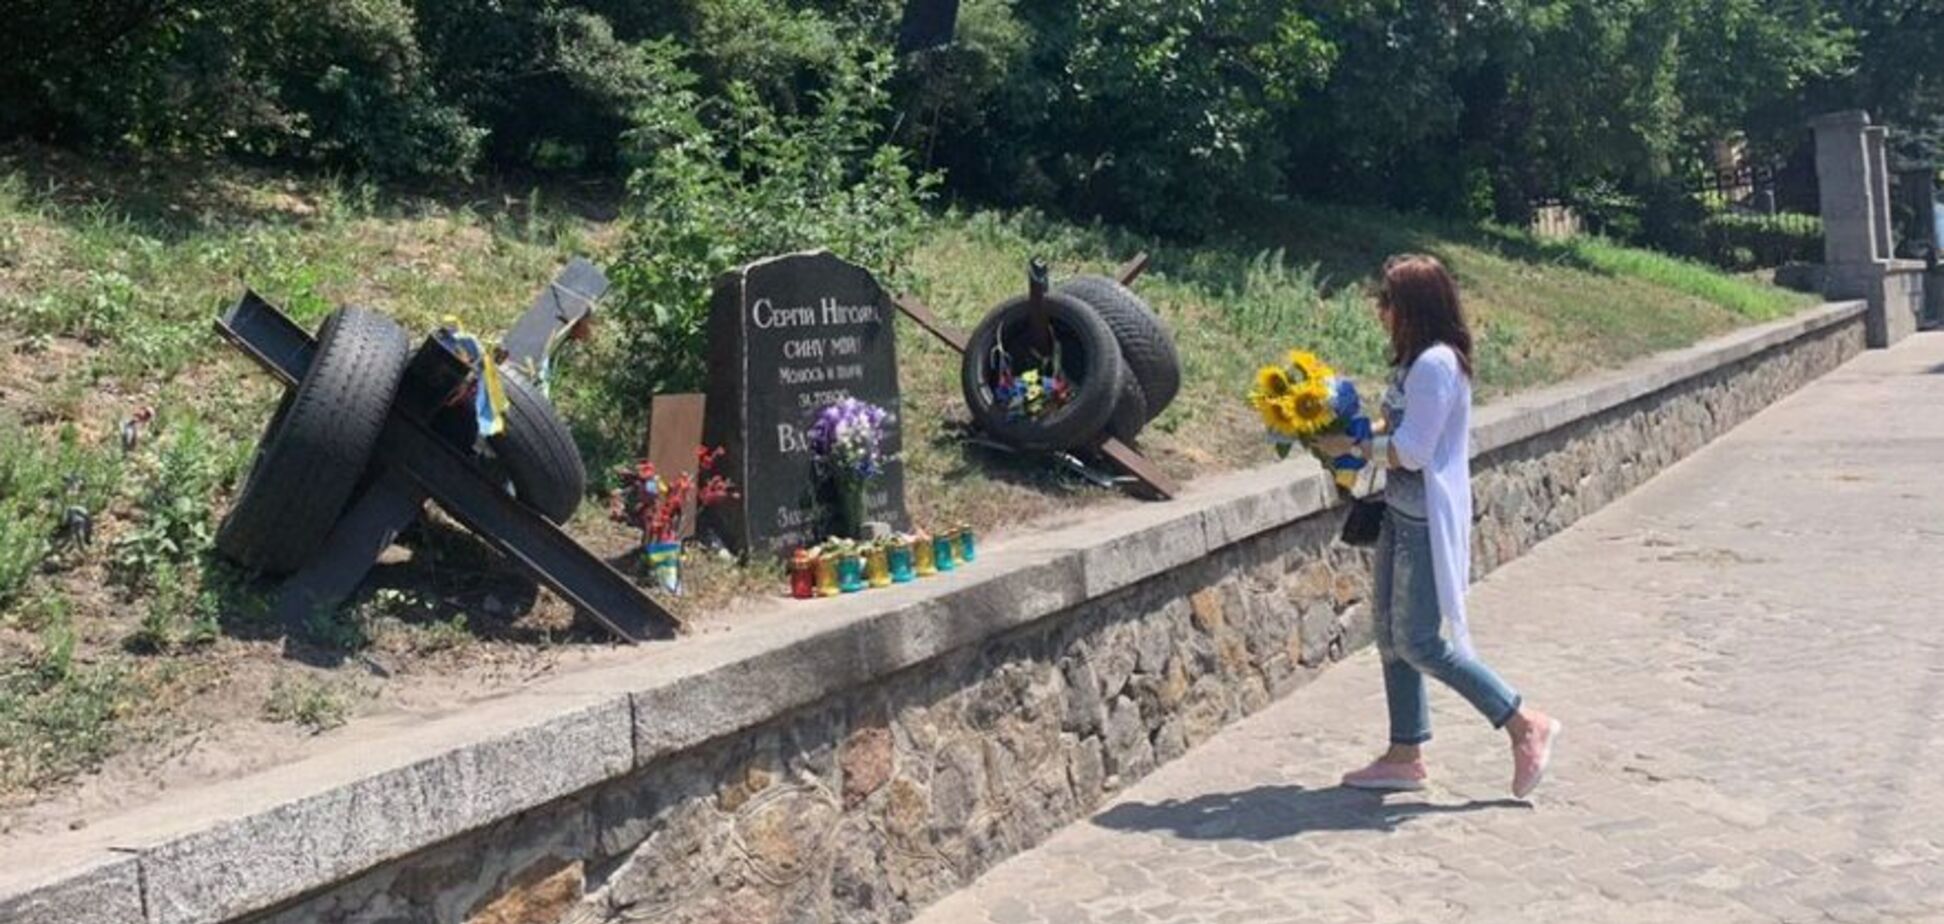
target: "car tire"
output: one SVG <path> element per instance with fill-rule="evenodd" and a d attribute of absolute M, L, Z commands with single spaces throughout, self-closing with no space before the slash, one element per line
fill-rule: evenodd
<path fill-rule="evenodd" d="M 1017 355 L 1026 348 L 1022 343 L 1032 306 L 1026 297 L 1018 297 L 996 307 L 972 332 L 962 361 L 961 380 L 964 397 L 976 425 L 995 440 L 1020 449 L 1039 451 L 1088 447 L 1099 440 L 1123 392 L 1124 365 L 1112 330 L 1086 302 L 1056 291 L 1044 294 L 1044 306 L 1074 392 L 1067 404 L 1040 417 L 1017 417 L 996 404 L 988 376 L 996 347 L 1005 344 L 1008 352 Z"/>
<path fill-rule="evenodd" d="M 1148 421 L 1157 416 L 1178 396 L 1181 383 L 1181 364 L 1172 334 L 1159 316 L 1144 299 L 1116 280 L 1096 275 L 1083 275 L 1064 281 L 1054 289 L 1084 301 L 1095 310 L 1113 331 L 1127 369 L 1138 381 L 1146 399 Z"/>
<path fill-rule="evenodd" d="M 219 528 L 214 543 L 222 553 L 244 566 L 268 573 L 294 572 L 317 551 L 344 510 L 365 473 L 407 364 L 410 343 L 406 332 L 387 316 L 367 309 L 345 306 L 328 315 L 319 331 L 315 355 L 302 381 L 288 390 L 260 442 L 251 470 Z"/>

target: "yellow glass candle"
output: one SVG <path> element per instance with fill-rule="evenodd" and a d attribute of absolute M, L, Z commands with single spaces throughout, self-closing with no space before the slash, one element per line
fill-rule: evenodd
<path fill-rule="evenodd" d="M 917 575 L 921 577 L 930 576 L 937 574 L 934 545 L 930 537 L 920 532 L 914 539 L 912 544 Z"/>
<path fill-rule="evenodd" d="M 823 597 L 834 597 L 840 594 L 838 579 L 837 556 L 832 554 L 819 555 L 816 561 L 816 575 L 817 595 Z"/>
<path fill-rule="evenodd" d="M 882 545 L 873 545 L 866 553 L 866 569 L 868 581 L 871 587 L 878 588 L 890 586 L 892 582 L 887 551 Z"/>

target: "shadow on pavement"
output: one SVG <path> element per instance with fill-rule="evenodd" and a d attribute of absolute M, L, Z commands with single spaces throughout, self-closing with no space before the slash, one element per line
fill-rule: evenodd
<path fill-rule="evenodd" d="M 1186 801 L 1168 800 L 1158 803 L 1123 803 L 1093 817 L 1091 822 L 1105 828 L 1127 831 L 1164 831 L 1188 840 L 1276 840 L 1319 831 L 1393 831 L 1403 822 L 1418 816 L 1513 808 L 1530 809 L 1529 802 L 1506 799 L 1444 804 L 1410 801 L 1387 801 L 1382 794 L 1345 788 L 1311 789 L 1289 785 L 1272 785 L 1231 793 L 1212 793 Z"/>

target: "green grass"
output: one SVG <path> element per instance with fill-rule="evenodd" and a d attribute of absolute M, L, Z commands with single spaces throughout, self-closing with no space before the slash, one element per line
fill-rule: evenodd
<path fill-rule="evenodd" d="M 1778 318 L 1800 307 L 1805 300 L 1794 293 L 1754 283 L 1743 277 L 1727 275 L 1711 267 L 1689 260 L 1660 253 L 1621 246 L 1602 239 L 1587 237 L 1551 244 L 1547 247 L 1569 254 L 1583 266 L 1610 276 L 1637 279 L 1725 308 L 1750 319 L 1765 320 Z"/>
<path fill-rule="evenodd" d="M 1050 259 L 1057 273 L 1107 272 L 1140 250 L 1151 253 L 1151 269 L 1135 285 L 1173 327 L 1184 366 L 1184 393 L 1145 435 L 1146 451 L 1183 478 L 1270 460 L 1243 396 L 1255 367 L 1300 344 L 1368 382 L 1384 374 L 1386 346 L 1367 294 L 1387 256 L 1404 251 L 1434 253 L 1456 273 L 1476 329 L 1481 392 L 1488 397 L 1581 374 L 1807 307 L 1813 298 L 1674 258 L 1590 238 L 1553 242 L 1502 228 L 1468 226 L 1375 210 L 1292 204 L 1252 218 L 1253 232 L 1189 246 L 1145 239 L 1104 227 L 1079 227 L 1034 214 L 956 213 L 940 219 L 914 259 L 923 297 L 945 318 L 968 328 L 996 303 L 1024 291 L 1026 257 L 1034 253 Z M 909 326 L 899 344 L 907 414 L 909 491 L 915 515 L 930 522 L 964 521 L 989 528 L 1004 527 L 1024 513 L 1083 502 L 1095 493 L 1033 466 L 1019 466 L 961 446 L 954 425 L 964 419 L 956 357 Z"/>
<path fill-rule="evenodd" d="M 76 638 L 69 614 L 61 604 L 51 602 L 37 649 L 0 669 L 0 793 L 44 785 L 90 768 L 120 744 L 117 721 L 130 710 L 138 687 L 132 683 L 125 668 L 114 664 L 84 665 L 75 661 Z"/>
<path fill-rule="evenodd" d="M 498 616 L 480 600 L 520 600 L 497 557 L 452 530 L 428 529 L 397 578 L 341 614 L 320 614 L 292 641 L 265 616 L 262 591 L 211 553 L 210 538 L 280 392 L 214 335 L 210 321 L 249 284 L 309 326 L 339 303 L 371 304 L 424 331 L 449 314 L 484 334 L 502 330 L 569 255 L 608 256 L 617 237 L 610 190 L 533 192 L 516 186 L 391 191 L 333 180 L 195 163 L 108 163 L 36 149 L 0 149 L 0 459 L 0 665 L 0 750 L 0 797 L 81 773 L 202 691 L 192 683 L 245 661 L 274 665 L 258 715 L 317 731 L 348 720 L 354 690 L 282 659 L 286 643 L 336 660 L 378 657 L 424 672 L 467 666 L 469 653 L 488 643 L 538 650 L 600 634 L 573 631 L 565 614 Z M 1811 299 L 1690 263 L 1591 239 L 1544 243 L 1525 234 L 1368 210 L 1292 204 L 1243 219 L 1251 232 L 1186 246 L 1027 213 L 951 212 L 936 218 L 910 264 L 920 294 L 948 320 L 969 328 L 993 305 L 1024 290 L 1027 257 L 1045 256 L 1057 273 L 1106 272 L 1140 250 L 1153 257 L 1137 288 L 1173 326 L 1184 365 L 1184 391 L 1143 437 L 1149 455 L 1183 479 L 1271 460 L 1243 398 L 1254 366 L 1300 344 L 1367 380 L 1383 374 L 1384 342 L 1364 293 L 1387 254 L 1433 252 L 1456 271 L 1479 331 L 1479 379 L 1487 396 L 1560 379 L 1799 309 Z M 898 344 L 906 413 L 909 505 L 920 524 L 969 523 L 989 535 L 1109 496 L 1042 463 L 968 446 L 957 356 L 908 323 Z M 601 394 L 594 363 L 628 361 L 598 340 L 563 367 L 558 394 L 596 474 L 638 448 L 641 395 Z M 775 591 L 774 574 L 696 555 L 679 612 L 713 614 L 736 597 Z M 589 503 L 570 527 L 599 552 L 617 559 L 629 538 Z M 97 523 L 91 547 L 65 542 L 60 528 L 70 506 Z M 156 412 L 126 453 L 118 429 L 142 407 Z"/>
<path fill-rule="evenodd" d="M 0 412 L 0 614 L 16 601 L 30 578 L 49 556 L 76 551 L 80 536 L 62 528 L 71 510 L 92 519 L 100 514 L 118 487 L 120 461 L 108 451 L 85 444 L 74 426 L 54 427 L 51 432 L 31 430 Z"/>
<path fill-rule="evenodd" d="M 315 734 L 341 726 L 347 721 L 350 710 L 350 695 L 339 685 L 328 680 L 313 678 L 282 678 L 273 686 L 264 705 L 264 717 L 270 721 L 295 724 Z"/>

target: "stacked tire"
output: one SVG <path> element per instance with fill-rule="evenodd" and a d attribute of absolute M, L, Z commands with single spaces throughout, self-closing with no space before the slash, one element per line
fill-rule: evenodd
<path fill-rule="evenodd" d="M 569 427 L 540 390 L 503 365 L 498 371 L 507 400 L 504 432 L 487 440 L 488 447 L 512 493 L 554 523 L 563 525 L 578 508 L 586 492 L 586 470 Z"/>
<path fill-rule="evenodd" d="M 223 554 L 247 568 L 276 575 L 296 571 L 317 553 L 367 477 L 410 355 L 411 339 L 398 324 L 383 314 L 359 307 L 343 307 L 328 315 L 318 332 L 315 352 L 303 379 L 287 391 L 260 441 L 250 472 L 219 527 L 214 543 Z M 508 401 L 505 432 L 482 443 L 485 460 L 515 495 L 555 523 L 564 522 L 578 506 L 585 489 L 585 471 L 569 430 L 544 395 L 516 375 L 501 371 Z"/>
<path fill-rule="evenodd" d="M 962 390 L 975 424 L 990 437 L 1015 448 L 1038 451 L 1092 448 L 1110 437 L 1132 445 L 1144 428 L 1174 401 L 1181 384 L 1180 362 L 1172 336 L 1163 321 L 1144 300 L 1118 281 L 1103 276 L 1081 275 L 1061 283 L 1043 296 L 1043 307 L 1073 392 L 1066 404 L 1038 417 L 1018 417 L 996 399 L 991 383 L 995 355 L 1022 355 L 1030 333 L 1031 304 L 1022 296 L 995 307 L 970 335 L 961 370 Z"/>

